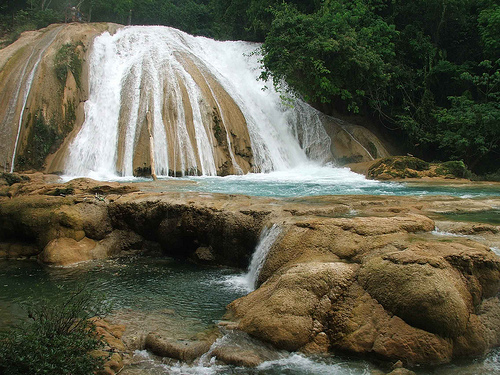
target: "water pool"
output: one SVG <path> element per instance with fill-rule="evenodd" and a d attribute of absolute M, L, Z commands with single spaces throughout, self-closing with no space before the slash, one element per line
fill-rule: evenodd
<path fill-rule="evenodd" d="M 444 195 L 468 198 L 491 196 L 500 196 L 500 183 L 464 183 L 450 182 L 432 183 L 416 181 L 408 182 L 385 182 L 367 179 L 362 175 L 354 173 L 347 168 L 322 167 L 314 165 L 304 167 L 267 173 L 252 173 L 244 175 L 234 175 L 223 177 L 213 177 L 209 176 L 176 178 L 161 178 L 151 186 L 149 190 L 164 191 L 194 191 L 231 194 L 241 194 L 253 196 L 280 197 L 295 197 L 329 195 L 364 195 L 423 196 Z M 145 180 L 135 180 L 140 182 Z"/>
<path fill-rule="evenodd" d="M 60 298 L 61 291 L 56 285 L 70 286 L 84 282 L 93 290 L 104 293 L 113 305 L 114 313 L 132 312 L 137 317 L 156 316 L 156 323 L 163 323 L 172 335 L 181 338 L 195 337 L 198 333 L 212 328 L 224 316 L 226 304 L 248 292 L 236 281 L 242 277 L 243 272 L 235 269 L 202 267 L 165 257 L 135 257 L 103 261 L 94 261 L 67 268 L 45 267 L 33 261 L 0 261 L 0 327 L 5 327 L 25 316 L 20 304 L 29 297 L 44 296 L 48 298 Z M 189 365 L 173 361 L 161 361 L 144 351 L 136 351 L 133 364 L 121 371 L 125 375 L 213 374 L 278 374 L 301 375 L 307 374 L 370 375 L 377 366 L 365 360 L 345 356 L 309 357 L 295 353 L 276 353 L 276 359 L 265 362 L 253 369 L 216 364 L 212 361 L 202 361 Z M 414 370 L 420 375 L 455 375 L 500 374 L 500 350 L 493 350 L 485 358 L 460 362 L 440 367 Z M 222 340 L 246 340 L 233 336 L 224 336 Z"/>

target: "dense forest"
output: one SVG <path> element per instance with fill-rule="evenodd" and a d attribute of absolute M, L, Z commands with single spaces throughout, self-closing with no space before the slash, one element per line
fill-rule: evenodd
<path fill-rule="evenodd" d="M 368 118 L 388 134 L 394 134 L 401 149 L 428 160 L 462 160 L 474 171 L 481 174 L 498 172 L 500 145 L 500 6 L 496 0 L 254 0 L 86 0 L 79 1 L 55 0 L 5 0 L 0 7 L 0 31 L 6 41 L 12 41 L 24 30 L 39 28 L 55 22 L 72 21 L 71 6 L 77 7 L 82 20 L 92 22 L 107 21 L 125 24 L 158 24 L 172 26 L 193 34 L 222 39 L 239 39 L 262 42 L 262 76 L 286 95 L 299 95 L 326 113 L 357 114 Z"/>

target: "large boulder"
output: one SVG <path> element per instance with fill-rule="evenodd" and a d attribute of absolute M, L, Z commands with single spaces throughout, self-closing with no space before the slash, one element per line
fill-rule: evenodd
<path fill-rule="evenodd" d="M 236 321 L 240 329 L 279 348 L 317 353 L 332 350 L 339 350 L 371 355 L 389 360 L 399 360 L 408 365 L 446 363 L 457 357 L 482 355 L 491 347 L 498 345 L 499 317 L 500 306 L 496 297 L 500 288 L 500 259 L 485 246 L 467 239 L 455 242 L 441 241 L 426 234 L 434 228 L 433 221 L 424 216 L 409 214 L 404 216 L 344 218 L 302 218 L 285 222 L 283 233 L 271 248 L 258 279 L 261 286 L 252 293 L 233 302 L 228 307 L 228 317 Z"/>

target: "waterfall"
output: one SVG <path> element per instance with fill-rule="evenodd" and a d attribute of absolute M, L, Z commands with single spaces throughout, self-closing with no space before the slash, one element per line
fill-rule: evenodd
<path fill-rule="evenodd" d="M 253 290 L 256 288 L 256 283 L 262 268 L 269 252 L 276 240 L 282 232 L 282 228 L 278 224 L 274 224 L 270 227 L 265 227 L 261 232 L 258 244 L 252 256 L 248 271 L 245 277 L 246 282 L 250 289 Z"/>
<path fill-rule="evenodd" d="M 286 169 L 303 164 L 312 159 L 321 162 L 330 161 L 330 139 L 323 128 L 316 110 L 296 98 L 291 106 L 283 105 L 280 95 L 271 87 L 264 90 L 266 84 L 257 79 L 260 71 L 259 44 L 246 42 L 221 42 L 202 37 L 195 37 L 175 29 L 158 26 L 134 26 L 122 28 L 114 36 L 106 32 L 95 39 L 91 49 L 89 65 L 89 97 L 85 105 L 85 121 L 69 147 L 69 154 L 65 162 L 65 173 L 74 176 L 132 176 L 138 168 L 148 165 L 150 152 L 147 134 L 146 113 L 151 112 L 152 147 L 157 175 L 216 175 L 225 161 L 232 168 L 229 173 L 264 172 Z M 244 137 L 249 139 L 249 147 L 242 147 Z"/>
<path fill-rule="evenodd" d="M 22 98 L 21 105 L 21 109 L 19 117 L 16 136 L 11 161 L 10 173 L 14 173 L 15 162 L 22 126 L 24 114 L 34 78 L 39 65 L 46 50 L 54 41 L 58 35 L 62 27 L 58 27 L 48 34 L 48 43 L 45 37 L 36 47 L 34 47 L 22 70 L 21 77 L 17 85 L 17 88 L 13 97 L 12 97 L 10 109 L 6 117 L 7 117 L 6 121 L 8 122 L 12 121 L 15 113 L 16 103 L 17 105 L 20 95 Z M 36 59 L 27 77 L 26 73 L 29 66 L 36 57 Z M 22 82 L 26 75 L 26 79 L 23 88 Z"/>

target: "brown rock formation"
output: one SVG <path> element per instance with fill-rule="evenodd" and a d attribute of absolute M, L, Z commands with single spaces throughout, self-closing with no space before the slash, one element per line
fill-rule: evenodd
<path fill-rule="evenodd" d="M 498 338 L 484 334 L 494 321 L 499 305 L 489 301 L 500 289 L 500 260 L 487 247 L 470 241 L 465 244 L 418 240 L 414 236 L 419 232 L 433 230 L 433 221 L 418 214 L 388 218 L 372 217 L 367 218 L 302 220 L 291 225 L 269 253 L 259 278 L 260 288 L 228 306 L 231 316 L 239 322 L 239 329 L 283 349 L 319 352 L 337 349 L 373 355 L 410 364 L 448 362 L 455 356 L 477 355 L 498 344 Z M 477 312 L 485 302 L 492 310 L 487 310 L 489 315 Z"/>
<path fill-rule="evenodd" d="M 0 170 L 9 171 L 14 163 L 15 170 L 43 170 L 48 173 L 62 173 L 68 154 L 68 148 L 85 121 L 84 102 L 88 99 L 89 87 L 89 53 L 94 38 L 105 31 L 115 33 L 121 26 L 114 24 L 92 24 L 72 23 L 61 25 L 53 25 L 41 30 L 23 33 L 19 40 L 0 51 L 0 138 L 4 141 L 0 146 Z M 117 149 L 116 171 L 121 174 L 125 172 L 124 158 L 128 121 L 137 115 L 132 167 L 134 175 L 150 175 L 155 168 L 152 158 L 154 154 L 152 149 L 154 134 L 148 130 L 147 113 L 151 113 L 151 122 L 160 115 L 166 133 L 169 163 L 168 170 L 156 170 L 157 174 L 169 174 L 174 176 L 201 173 L 201 154 L 197 147 L 192 98 L 188 94 L 187 84 L 178 74 L 163 82 L 164 99 L 161 108 L 152 113 L 153 101 L 147 74 L 141 77 L 141 101 L 137 113 L 131 113 L 130 102 L 133 78 L 125 77 L 118 125 L 119 131 Z M 187 53 L 175 52 L 175 57 L 200 91 L 200 98 L 195 101 L 200 107 L 198 117 L 213 149 L 215 165 L 218 175 L 246 173 L 254 170 L 254 156 L 245 117 L 237 104 L 201 61 Z M 386 148 L 370 131 L 360 125 L 354 125 L 326 116 L 321 116 L 325 128 L 332 141 L 331 151 L 336 161 L 342 164 L 357 161 L 370 161 L 375 158 L 389 156 Z M 184 165 L 179 156 L 187 152 L 193 146 L 194 154 L 190 156 L 192 165 Z M 320 154 L 325 150 L 311 149 L 310 154 Z M 185 129 L 179 130 L 179 123 L 185 124 Z M 298 134 L 299 140 L 308 135 Z M 180 132 L 184 138 L 179 140 Z"/>
<path fill-rule="evenodd" d="M 83 104 L 88 94 L 88 68 L 85 63 L 90 45 L 94 37 L 105 31 L 114 32 L 120 26 L 113 24 L 91 24 L 74 23 L 64 25 L 56 24 L 37 31 L 26 32 L 14 43 L 0 51 L 0 136 L 2 140 L 0 147 L 0 168 L 10 171 L 17 137 L 19 139 L 15 156 L 15 170 L 32 169 L 43 169 L 47 152 L 43 148 L 48 147 L 51 154 L 62 145 L 50 136 L 43 139 L 44 144 L 39 146 L 34 139 L 35 132 L 42 138 L 45 133 L 64 138 L 73 130 L 77 131 L 84 120 Z M 80 67 L 75 73 L 69 68 L 65 71 L 66 67 L 64 59 L 69 53 L 79 61 Z M 58 162 L 51 157 L 47 165 Z M 61 49 L 65 49 L 63 55 L 57 55 Z M 54 159 L 60 159 L 63 155 L 59 155 Z M 30 76 L 32 80 L 31 86 L 29 80 Z M 18 126 L 21 121 L 20 131 Z M 48 167 L 52 170 L 58 169 Z"/>
<path fill-rule="evenodd" d="M 369 355 L 393 361 L 401 360 L 405 365 L 443 363 L 457 357 L 482 355 L 489 348 L 500 344 L 500 304 L 498 298 L 500 286 L 500 259 L 485 245 L 465 237 L 445 238 L 433 235 L 434 221 L 429 217 L 436 211 L 476 210 L 500 206 L 500 198 L 464 199 L 449 197 L 394 197 L 342 196 L 278 199 L 191 193 L 146 193 L 160 182 L 134 186 L 136 192 L 128 185 L 105 184 L 86 179 L 62 184 L 48 184 L 39 176 L 35 175 L 4 186 L 11 197 L 0 197 L 0 256 L 8 258 L 10 249 L 24 249 L 40 253 L 40 260 L 59 264 L 117 255 L 126 250 L 161 249 L 164 253 L 216 264 L 247 266 L 263 226 L 278 223 L 284 230 L 270 250 L 258 279 L 260 288 L 229 305 L 230 316 L 239 329 L 279 348 L 315 353 L 339 350 Z M 459 224 L 457 231 L 488 233 L 490 242 L 499 234 L 497 226 L 478 226 Z M 340 217 L 351 210 L 358 211 L 359 217 Z M 69 193 L 54 196 L 55 189 Z M 235 363 L 240 357 L 226 358 Z"/>

